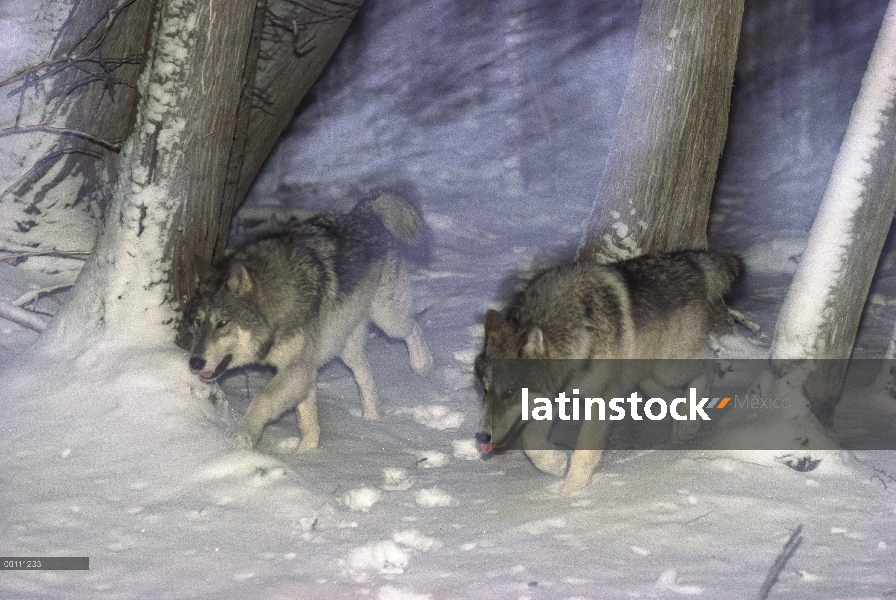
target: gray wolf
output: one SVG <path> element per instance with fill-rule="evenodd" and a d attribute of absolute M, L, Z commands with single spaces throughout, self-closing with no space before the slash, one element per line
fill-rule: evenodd
<path fill-rule="evenodd" d="M 682 251 L 673 253 L 648 255 L 610 264 L 576 262 L 547 270 L 530 282 L 512 302 L 505 317 L 493 309 L 485 314 L 485 348 L 475 361 L 475 370 L 484 395 L 481 430 L 477 435 L 483 455 L 507 446 L 519 435 L 527 455 L 537 468 L 560 476 L 566 471 L 567 453 L 543 449 L 551 421 L 522 423 L 518 391 L 495 389 L 490 364 L 492 359 L 645 359 L 708 358 L 710 332 L 730 325 L 724 298 L 742 272 L 741 260 L 732 254 L 704 251 Z M 586 486 L 606 444 L 608 425 L 605 420 L 584 421 L 561 490 L 567 494 Z M 660 385 L 680 385 L 687 382 L 662 381 L 662 373 L 611 372 L 605 367 L 598 367 L 588 377 L 608 397 L 657 375 Z M 693 384 L 705 389 L 709 382 L 705 375 Z M 673 437 L 685 438 L 686 434 L 673 432 Z"/>
<path fill-rule="evenodd" d="M 406 254 L 425 245 L 423 217 L 413 205 L 397 195 L 387 193 L 359 203 L 347 214 L 321 214 L 293 225 L 287 232 L 254 242 L 233 254 L 220 268 L 204 276 L 185 312 L 185 328 L 191 340 L 189 368 L 204 380 L 213 381 L 229 369 L 254 364 L 275 368 L 275 376 L 254 396 L 235 433 L 239 446 L 251 448 L 257 444 L 267 424 L 295 408 L 302 440 L 297 451 L 303 452 L 318 446 L 320 433 L 315 390 L 318 367 L 338 356 L 352 372 L 360 390 L 363 418 L 377 419 L 377 395 L 364 347 L 371 321 L 388 336 L 406 341 L 413 371 L 422 375 L 431 369 L 432 358 L 419 326 L 412 317 L 412 301 Z"/>

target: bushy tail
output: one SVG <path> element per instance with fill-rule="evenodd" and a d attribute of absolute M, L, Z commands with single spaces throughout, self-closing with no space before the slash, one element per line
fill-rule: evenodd
<path fill-rule="evenodd" d="M 408 201 L 400 196 L 389 192 L 378 195 L 375 199 L 361 201 L 354 208 L 352 212 L 364 217 L 373 218 L 380 222 L 392 236 L 404 244 L 412 248 L 421 248 L 426 242 L 426 230 L 422 215 L 418 209 Z"/>
<path fill-rule="evenodd" d="M 733 284 L 741 275 L 743 271 L 743 265 L 741 259 L 734 254 L 713 251 L 691 252 L 691 258 L 703 269 L 705 276 L 707 293 L 710 300 L 720 300 L 729 293 Z"/>

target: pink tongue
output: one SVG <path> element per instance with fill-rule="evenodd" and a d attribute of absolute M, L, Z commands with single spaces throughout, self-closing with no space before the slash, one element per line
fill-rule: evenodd
<path fill-rule="evenodd" d="M 199 376 L 207 379 L 212 377 L 214 373 L 213 371 L 209 371 L 205 372 L 199 373 Z"/>
<path fill-rule="evenodd" d="M 490 443 L 481 443 L 480 446 L 481 453 L 486 454 L 491 454 L 493 450 L 493 445 Z"/>

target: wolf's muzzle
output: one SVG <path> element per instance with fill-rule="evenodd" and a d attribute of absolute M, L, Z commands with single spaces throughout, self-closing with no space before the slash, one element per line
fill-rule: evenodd
<path fill-rule="evenodd" d="M 191 371 L 198 374 L 202 378 L 206 380 L 214 380 L 224 373 L 232 359 L 232 354 L 227 354 L 221 361 L 213 371 L 203 371 L 206 365 L 206 361 L 204 358 L 197 356 L 191 357 L 189 364 Z"/>

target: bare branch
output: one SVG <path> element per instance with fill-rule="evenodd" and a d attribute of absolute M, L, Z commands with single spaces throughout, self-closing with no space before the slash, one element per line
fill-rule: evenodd
<path fill-rule="evenodd" d="M 73 251 L 51 250 L 47 250 L 45 251 L 21 252 L 4 256 L 0 256 L 0 261 L 33 256 L 48 256 L 75 257 L 86 256 L 92 253 L 89 251 Z"/>
<path fill-rule="evenodd" d="M 793 532 L 783 548 L 770 568 L 766 578 L 761 587 L 758 596 L 759 600 L 766 600 L 779 575 L 788 561 L 802 541 L 801 530 L 802 532 L 802 524 L 800 524 Z"/>
<path fill-rule="evenodd" d="M 13 134 L 42 132 L 60 135 L 67 135 L 81 138 L 104 147 L 115 152 L 120 151 L 120 142 L 115 142 L 94 136 L 86 132 L 75 130 L 55 127 L 44 125 L 32 125 L 34 126 L 17 127 L 0 129 L 0 136 L 4 136 Z"/>
<path fill-rule="evenodd" d="M 34 313 L 23 309 L 8 302 L 0 300 L 0 318 L 2 318 L 41 333 L 46 327 L 47 323 L 40 317 Z"/>
<path fill-rule="evenodd" d="M 73 276 L 71 281 L 66 283 L 49 286 L 27 292 L 14 300 L 12 304 L 16 306 L 21 307 L 29 303 L 37 300 L 42 296 L 71 288 L 74 283 L 75 276 Z"/>

